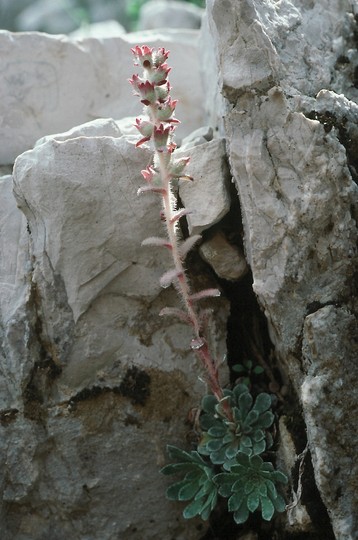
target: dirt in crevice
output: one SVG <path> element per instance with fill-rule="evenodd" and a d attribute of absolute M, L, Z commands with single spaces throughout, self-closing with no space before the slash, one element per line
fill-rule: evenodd
<path fill-rule="evenodd" d="M 210 517 L 209 526 L 206 532 L 199 540 L 237 540 L 242 535 L 251 531 L 257 533 L 257 540 L 335 540 L 327 510 L 322 501 L 315 481 L 313 468 L 309 452 L 305 458 L 304 472 L 302 476 L 302 494 L 301 503 L 305 506 L 314 527 L 313 531 L 292 534 L 285 530 L 285 514 L 279 514 L 269 523 L 263 521 L 258 513 L 253 514 L 245 524 L 240 526 L 235 524 L 231 515 L 227 510 L 226 501 L 222 500 Z M 279 388 L 282 384 L 280 373 L 276 363 L 273 346 L 269 338 L 266 319 L 262 313 L 252 289 L 252 283 L 250 274 L 239 283 L 219 283 L 231 302 L 231 311 L 228 323 L 228 360 L 230 366 L 251 359 L 255 364 L 259 363 L 257 356 L 261 356 L 271 369 Z M 291 387 L 284 400 L 277 400 L 274 410 L 277 416 L 285 415 L 286 426 L 294 441 L 297 455 L 304 451 L 307 441 L 305 425 L 300 404 Z M 251 391 L 255 395 L 260 392 L 271 392 L 270 388 L 271 380 L 264 374 L 255 376 L 251 379 L 252 385 Z M 291 472 L 294 490 L 296 490 L 298 483 L 298 470 L 299 462 Z M 232 383 L 236 379 L 238 374 L 232 373 Z M 277 448 L 277 440 L 274 444 L 273 451 Z M 272 452 L 269 459 L 275 461 Z M 287 503 L 290 502 L 288 493 Z"/>
<path fill-rule="evenodd" d="M 29 319 L 31 322 L 31 330 L 29 344 L 29 348 L 32 352 L 33 358 L 37 358 L 32 368 L 26 385 L 23 391 L 24 411 L 25 418 L 43 423 L 47 415 L 46 406 L 48 391 L 54 381 L 62 373 L 62 367 L 59 365 L 53 345 L 47 340 L 44 334 L 41 312 L 41 299 L 36 284 L 32 281 L 28 305 L 28 309 L 30 314 Z"/>
<path fill-rule="evenodd" d="M 94 399 L 101 395 L 111 392 L 127 398 L 130 400 L 133 405 L 145 405 L 150 395 L 151 376 L 145 371 L 134 366 L 128 368 L 120 384 L 112 387 L 106 386 L 94 385 L 83 389 L 69 399 L 69 406 L 72 411 L 75 408 L 77 403 Z"/>

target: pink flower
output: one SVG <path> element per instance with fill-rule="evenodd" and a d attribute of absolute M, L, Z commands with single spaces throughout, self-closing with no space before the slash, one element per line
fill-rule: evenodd
<path fill-rule="evenodd" d="M 154 126 L 153 134 L 154 138 L 155 147 L 158 152 L 162 152 L 166 149 L 168 142 L 168 140 L 174 128 L 174 126 L 170 125 L 166 127 L 161 123 L 160 122 L 159 126 Z"/>
<path fill-rule="evenodd" d="M 190 161 L 190 157 L 182 157 L 178 159 L 172 159 L 169 166 L 169 172 L 172 174 L 173 178 L 178 178 L 182 177 L 182 174 L 185 168 L 189 162 Z"/>
<path fill-rule="evenodd" d="M 167 64 L 164 64 L 152 69 L 148 72 L 148 80 L 149 80 L 156 85 L 160 86 L 161 85 L 166 83 L 167 76 L 171 69 Z"/>
<path fill-rule="evenodd" d="M 143 68 L 148 69 L 152 67 L 153 65 L 153 54 L 154 48 L 151 48 L 146 45 L 140 46 L 138 46 L 138 45 L 131 49 L 132 52 L 136 57 L 138 61 L 139 62 L 134 64 L 137 65 L 141 64 Z"/>
<path fill-rule="evenodd" d="M 176 105 L 178 101 L 179 100 L 172 100 L 170 96 L 166 101 L 157 105 L 156 111 L 157 119 L 162 122 L 180 123 L 178 119 L 172 118 L 172 116 L 174 113 Z"/>
<path fill-rule="evenodd" d="M 146 169 L 140 171 L 145 180 L 149 183 L 151 183 L 155 172 L 154 168 L 151 166 L 147 166 Z"/>
<path fill-rule="evenodd" d="M 154 55 L 154 65 L 157 67 L 162 64 L 165 63 L 169 55 L 169 52 L 171 51 L 167 51 L 163 48 L 158 48 L 157 52 Z"/>
<path fill-rule="evenodd" d="M 133 75 L 132 79 L 129 79 L 130 84 L 132 85 L 135 91 L 135 95 L 139 95 L 142 99 L 141 102 L 145 105 L 155 104 L 156 100 L 155 88 L 153 84 L 147 80 L 143 80 L 137 75 Z"/>
<path fill-rule="evenodd" d="M 169 95 L 171 88 L 169 81 L 166 81 L 166 83 L 162 85 L 158 86 L 156 86 L 155 90 L 156 92 L 157 100 L 161 103 L 165 102 L 169 96 Z"/>
<path fill-rule="evenodd" d="M 138 130 L 144 137 L 151 137 L 153 130 L 153 123 L 148 120 L 142 119 L 144 118 L 140 118 L 136 117 L 136 122 L 134 125 Z"/>
<path fill-rule="evenodd" d="M 138 75 L 134 74 L 132 77 L 132 79 L 128 79 L 129 83 L 133 86 L 134 92 L 135 90 L 134 95 L 140 95 L 139 92 L 138 85 L 145 82 L 144 79 L 140 78 Z"/>
<path fill-rule="evenodd" d="M 145 169 L 141 171 L 141 173 L 144 178 L 149 185 L 155 188 L 162 187 L 162 181 L 160 173 L 152 166 L 150 165 Z"/>

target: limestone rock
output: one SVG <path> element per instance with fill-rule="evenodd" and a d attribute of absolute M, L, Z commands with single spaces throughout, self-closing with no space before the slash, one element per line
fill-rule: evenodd
<path fill-rule="evenodd" d="M 184 138 L 181 143 L 180 150 L 182 151 L 186 148 L 190 148 L 190 147 L 209 142 L 213 139 L 213 129 L 209 126 L 204 126 L 199 128 Z"/>
<path fill-rule="evenodd" d="M 23 335 L 27 333 L 26 312 L 26 305 L 30 291 L 28 276 L 30 269 L 28 238 L 26 227 L 26 219 L 16 206 L 16 202 L 12 192 L 12 177 L 8 175 L 0 178 L 0 203 L 1 207 L 0 232 L 0 340 L 1 373 L 0 382 L 0 422 L 16 415 L 19 408 L 19 395 L 21 395 L 21 382 L 27 375 L 33 363 L 27 364 L 30 351 L 26 351 L 26 346 Z M 21 355 L 21 359 L 16 357 L 15 347 Z M 20 351 L 18 344 L 22 343 Z"/>
<path fill-rule="evenodd" d="M 323 89 L 330 89 L 338 93 L 344 92 L 346 98 L 357 102 L 358 91 L 354 84 L 354 68 L 358 60 L 358 53 L 354 42 L 355 14 L 351 4 L 347 0 L 341 4 L 327 0 L 320 2 L 307 2 L 298 7 L 292 0 L 286 0 L 278 4 L 270 0 L 264 4 L 249 0 L 238 3 L 227 0 L 207 0 L 207 16 L 204 20 L 201 38 L 202 66 L 207 114 L 213 126 L 222 127 L 222 117 L 226 115 L 228 107 L 221 97 L 221 92 L 233 105 L 243 92 L 254 90 L 266 92 L 275 85 L 279 84 L 283 88 L 289 99 L 296 100 L 298 96 L 314 96 Z M 215 65 L 220 65 L 219 71 L 215 70 Z"/>
<path fill-rule="evenodd" d="M 140 16 L 138 26 L 139 30 L 144 30 L 158 28 L 182 28 L 199 29 L 201 25 L 201 20 L 203 13 L 203 9 L 183 1 L 168 2 L 165 0 L 151 0 L 143 5 L 140 12 Z"/>
<path fill-rule="evenodd" d="M 241 279 L 249 270 L 244 254 L 236 247 L 235 247 L 229 243 L 223 233 L 217 232 L 213 237 L 207 240 L 200 246 L 199 251 L 202 257 L 213 269 L 220 278 L 231 281 L 235 281 Z"/>
<path fill-rule="evenodd" d="M 75 139 L 79 137 L 101 137 L 108 136 L 116 138 L 121 136 L 123 134 L 117 123 L 113 119 L 110 118 L 106 119 L 97 119 L 86 123 L 79 126 L 75 126 L 68 131 L 56 134 L 48 135 L 39 139 L 36 143 L 36 146 L 55 140 L 59 142 L 68 140 L 69 139 Z"/>
<path fill-rule="evenodd" d="M 312 454 L 316 480 L 324 502 L 332 519 L 336 537 L 340 539 L 355 538 L 358 530 L 357 515 L 358 464 L 356 459 L 357 443 L 355 436 L 358 413 L 358 374 L 356 363 L 358 352 L 358 331 L 356 317 L 346 309 L 328 305 L 306 317 L 303 332 L 303 367 L 306 375 L 301 388 L 301 399 L 303 404 L 309 442 Z"/>
<path fill-rule="evenodd" d="M 92 39 L 72 40 L 63 36 L 52 36 L 35 33 L 13 34 L 0 30 L 0 70 L 3 74 L 0 80 L 0 92 L 1 96 L 0 115 L 2 119 L 1 136 L 0 164 L 11 164 L 19 154 L 32 147 L 39 138 L 49 134 L 62 132 L 97 118 L 110 117 L 119 119 L 125 116 L 141 114 L 141 106 L 133 96 L 128 79 L 135 71 L 130 50 L 135 44 L 146 43 L 153 46 L 164 46 L 171 49 L 171 64 L 173 68 L 172 86 L 176 89 L 172 96 L 179 99 L 177 114 L 182 122 L 177 131 L 179 139 L 202 125 L 201 85 L 198 66 L 197 33 L 193 31 L 159 31 L 128 34 L 122 37 L 102 40 Z"/>
<path fill-rule="evenodd" d="M 352 83 L 352 71 L 358 53 L 351 43 L 356 23 L 349 2 L 304 2 L 299 5 L 290 1 L 261 3 L 251 0 L 238 3 L 233 0 L 208 0 L 208 21 L 201 41 L 214 49 L 220 86 L 210 90 L 211 104 L 217 103 L 215 125 L 220 126 L 220 117 L 225 116 L 221 129 L 226 139 L 231 170 L 239 195 L 245 235 L 245 250 L 253 276 L 253 287 L 267 318 L 273 343 L 283 372 L 289 376 L 302 405 L 317 486 L 330 518 L 335 536 L 340 540 L 358 538 L 355 517 L 358 513 L 358 503 L 352 448 L 358 445 L 357 433 L 353 426 L 358 420 L 354 382 L 357 377 L 357 367 L 350 358 L 354 349 L 354 314 L 357 302 L 354 275 L 357 262 L 357 223 L 358 191 L 356 183 L 357 147 L 356 117 L 358 91 Z M 343 373 L 350 373 L 350 380 L 338 388 Z M 213 76 L 211 67 L 203 86 L 209 86 Z M 332 357 L 332 339 L 335 351 L 342 350 L 342 354 Z M 331 430 L 327 426 L 329 414 L 334 417 Z M 309 346 L 305 341 L 309 329 L 311 336 Z M 342 463 L 342 470 L 335 470 L 336 463 Z M 226 100 L 217 100 L 221 91 Z M 322 390 L 331 386 L 335 389 L 329 392 Z M 213 105 L 208 116 L 213 118 Z"/>
<path fill-rule="evenodd" d="M 14 273 L 18 272 L 16 291 L 19 306 L 10 324 L 4 314 L 9 302 L 2 302 L 0 333 L 4 325 L 8 332 L 0 379 L 6 401 L 0 412 L 1 448 L 1 471 L 10 470 L 9 474 L 0 473 L 0 482 L 8 510 L 0 525 L 0 537 L 55 538 L 77 535 L 82 538 L 135 540 L 155 538 L 193 540 L 202 536 L 193 524 L 181 518 L 182 507 L 165 500 L 166 480 L 158 472 L 166 461 L 165 448 L 166 443 L 184 445 L 186 415 L 205 390 L 198 378 L 201 371 L 188 349 L 192 333 L 187 326 L 169 318 L 159 319 L 158 313 L 165 305 L 177 305 L 174 289 L 160 289 L 158 279 L 170 263 L 168 252 L 140 246 L 146 236 L 161 235 L 160 202 L 154 194 L 137 197 L 137 189 L 142 183 L 140 172 L 148 163 L 151 152 L 146 148 L 136 149 L 131 140 L 118 135 L 114 121 L 95 122 L 43 140 L 16 160 L 13 177 L 16 200 L 28 223 L 28 229 L 11 193 L 10 176 L 0 183 L 3 192 L 2 203 L 12 209 L 0 230 L 2 243 L 6 235 L 11 255 L 11 268 L 4 267 L 2 276 L 8 274 L 7 283 L 15 280 Z M 219 322 L 215 345 L 220 356 L 224 353 L 225 303 L 218 302 Z M 23 265 L 14 266 L 14 260 L 22 261 L 15 249 L 21 227 L 31 246 L 20 255 L 25 259 L 25 281 Z M 25 336 L 21 331 L 26 323 L 28 328 Z M 11 384 L 18 392 L 11 396 Z"/>
<path fill-rule="evenodd" d="M 184 181 L 180 182 L 179 191 L 180 198 L 190 213 L 187 217 L 188 225 L 190 234 L 197 234 L 213 225 L 221 220 L 230 208 L 230 198 L 228 188 L 228 184 L 230 177 L 226 162 L 225 141 L 221 139 L 195 146 L 191 149 L 185 148 L 183 153 L 191 158 L 190 162 L 187 168 L 188 173 L 193 177 L 193 181 Z"/>

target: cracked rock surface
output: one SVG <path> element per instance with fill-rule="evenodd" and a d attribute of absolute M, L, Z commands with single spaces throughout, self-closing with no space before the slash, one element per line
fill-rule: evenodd
<path fill-rule="evenodd" d="M 340 540 L 358 539 L 357 465 L 353 449 L 357 447 L 358 408 L 356 351 L 357 325 L 355 276 L 357 261 L 357 209 L 358 197 L 355 150 L 358 141 L 356 127 L 358 90 L 354 77 L 354 66 L 357 60 L 357 19 L 349 2 L 303 2 L 299 5 L 289 0 L 283 2 L 247 0 L 209 0 L 204 45 L 213 47 L 216 59 L 208 73 L 217 72 L 223 98 L 211 91 L 212 103 L 222 102 L 217 110 L 217 125 L 226 138 L 230 165 L 240 200 L 244 229 L 244 245 L 253 276 L 253 288 L 268 320 L 271 337 L 283 371 L 289 378 L 301 404 L 317 487 L 330 519 L 335 537 Z M 327 528 L 322 533 L 331 534 Z"/>
<path fill-rule="evenodd" d="M 12 176 L 4 176 L 0 181 L 2 211 L 1 230 L 2 253 L 8 252 L 1 266 L 1 408 L 0 412 L 1 448 L 1 538 L 34 539 L 46 538 L 131 539 L 155 538 L 187 540 L 199 536 L 196 527 L 179 519 L 182 510 L 165 499 L 166 482 L 158 470 L 166 462 L 165 444 L 181 444 L 188 430 L 184 421 L 190 408 L 196 406 L 204 389 L 199 379 L 200 371 L 190 352 L 191 331 L 187 326 L 169 318 L 159 319 L 160 308 L 178 303 L 173 289 L 160 289 L 159 278 L 170 262 L 167 252 L 140 246 L 143 238 L 162 234 L 159 200 L 152 195 L 138 197 L 136 193 L 142 182 L 140 172 L 150 160 L 150 150 L 137 150 L 132 140 L 121 135 L 113 121 L 95 121 L 68 133 L 43 139 L 35 147 L 17 158 Z M 224 355 L 226 307 L 221 303 L 215 345 L 219 356 Z"/>
<path fill-rule="evenodd" d="M 266 319 L 274 352 L 272 372 L 283 385 L 277 390 L 283 408 L 294 403 L 294 412 L 280 418 L 283 463 L 294 480 L 287 497 L 298 494 L 298 456 L 308 443 L 304 464 L 302 496 L 289 518 L 281 517 L 272 525 L 276 539 L 308 534 L 314 539 L 358 540 L 357 431 L 358 416 L 357 315 L 358 111 L 357 53 L 358 17 L 350 1 L 207 0 L 198 56 L 197 31 L 150 31 L 105 39 L 74 39 L 30 33 L 16 35 L 0 31 L 1 104 L 0 187 L 0 424 L 0 538 L 6 540 L 117 540 L 200 540 L 208 526 L 182 519 L 182 506 L 165 500 L 166 481 L 157 472 L 166 461 L 165 444 L 190 447 L 190 428 L 185 423 L 188 412 L 196 407 L 205 390 L 199 378 L 201 372 L 187 348 L 192 335 L 186 325 L 157 316 L 162 307 L 179 305 L 173 289 L 160 289 L 159 278 L 168 268 L 168 253 L 141 245 L 145 237 L 162 235 L 159 200 L 153 195 L 136 195 L 152 153 L 144 146 L 137 150 L 129 116 L 139 112 L 126 79 L 133 73 L 128 49 L 139 42 L 171 49 L 173 97 L 178 98 L 179 138 L 187 136 L 182 152 L 192 158 L 188 170 L 195 182 L 179 181 L 179 196 L 189 210 L 187 230 L 204 233 L 203 255 L 232 296 L 231 340 L 247 348 L 255 318 L 244 315 L 246 298 L 253 288 Z M 225 301 L 215 300 L 217 328 L 213 342 L 219 358 L 224 355 L 228 309 Z M 190 270 L 197 288 L 216 285 L 194 263 Z M 257 538 L 261 535 L 252 524 L 234 538 Z M 222 231 L 235 221 L 237 229 L 226 238 Z M 240 254 L 242 234 L 246 260 Z"/>

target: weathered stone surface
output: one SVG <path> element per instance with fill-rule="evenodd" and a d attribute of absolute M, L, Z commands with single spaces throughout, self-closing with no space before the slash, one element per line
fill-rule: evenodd
<path fill-rule="evenodd" d="M 1 208 L 0 217 L 0 333 L 1 337 L 0 354 L 1 359 L 0 396 L 0 420 L 2 411 L 8 411 L 18 409 L 19 405 L 18 398 L 21 393 L 21 380 L 28 372 L 30 368 L 27 364 L 28 353 L 24 355 L 24 349 L 21 350 L 22 356 L 21 363 L 13 358 L 16 354 L 13 347 L 26 331 L 26 323 L 24 319 L 26 315 L 26 304 L 29 293 L 29 284 L 27 278 L 30 267 L 28 252 L 28 237 L 26 229 L 26 220 L 17 207 L 15 199 L 12 193 L 12 176 L 2 176 L 0 180 L 0 202 Z M 8 360 L 8 366 L 5 361 L 6 356 Z"/>
<path fill-rule="evenodd" d="M 357 367 L 351 360 L 357 323 L 353 315 L 356 309 L 356 291 L 354 287 L 354 274 L 357 262 L 357 223 L 358 191 L 356 183 L 357 113 L 357 90 L 352 82 L 357 52 L 352 43 L 355 21 L 349 2 L 335 3 L 327 2 L 294 4 L 290 1 L 262 3 L 250 0 L 238 3 L 233 0 L 209 0 L 207 29 L 211 31 L 205 43 L 213 45 L 218 63 L 219 88 L 211 94 L 211 104 L 220 102 L 217 96 L 220 90 L 226 98 L 216 110 L 215 125 L 220 126 L 226 139 L 231 169 L 239 193 L 245 236 L 245 250 L 253 276 L 253 287 L 267 317 L 273 342 L 284 372 L 288 374 L 301 401 L 317 487 L 328 512 L 336 538 L 342 540 L 357 538 L 357 526 L 353 516 L 358 515 L 358 501 L 352 451 L 358 444 L 357 434 L 353 426 L 358 420 L 355 390 Z M 349 380 L 338 389 L 337 385 L 343 372 L 351 374 Z M 335 342 L 334 350 L 351 351 L 332 358 L 332 338 Z M 334 417 L 331 430 L 327 425 L 330 416 Z M 304 359 L 309 357 L 312 364 L 308 369 Z M 310 330 L 310 350 L 305 340 Z M 328 386 L 336 388 L 331 392 L 323 391 Z M 209 85 L 211 69 L 204 86 Z M 337 463 L 342 463 L 342 470 L 336 470 Z M 224 127 L 219 121 L 224 114 Z M 214 118 L 212 107 L 208 117 Z"/>
<path fill-rule="evenodd" d="M 16 302 L 22 303 L 23 299 L 17 295 L 21 286 L 26 284 L 26 254 L 28 241 L 26 231 L 26 221 L 23 215 L 16 206 L 16 202 L 12 193 L 12 177 L 9 175 L 0 178 L 0 188 L 1 192 L 0 199 L 1 203 L 0 238 L 1 238 L 0 251 L 2 255 L 0 261 L 0 308 L 2 321 L 7 322 L 16 310 Z"/>
<path fill-rule="evenodd" d="M 248 260 L 253 272 L 254 288 L 272 321 L 272 336 L 277 342 L 276 333 L 290 351 L 294 351 L 301 331 L 302 322 L 310 303 L 317 302 L 321 304 L 347 297 L 352 270 L 352 259 L 355 255 L 356 224 L 350 212 L 351 206 L 357 202 L 357 189 L 349 173 L 344 149 L 334 136 L 327 135 L 319 122 L 310 120 L 300 113 L 291 113 L 280 88 L 273 88 L 262 103 L 260 98 L 246 96 L 240 102 L 248 112 L 244 117 L 236 109 L 228 116 L 226 124 L 230 141 L 230 158 L 241 199 Z M 295 292 L 295 310 L 291 309 L 290 293 Z"/>
<path fill-rule="evenodd" d="M 246 275 L 249 270 L 244 254 L 236 247 L 229 243 L 224 234 L 220 232 L 214 234 L 214 236 L 207 240 L 200 246 L 199 251 L 202 257 L 213 269 L 220 278 L 231 281 L 235 281 L 240 279 Z"/>
<path fill-rule="evenodd" d="M 184 138 L 181 143 L 180 150 L 182 151 L 186 148 L 190 148 L 204 143 L 209 142 L 213 139 L 213 129 L 209 126 L 204 126 L 199 128 Z"/>
<path fill-rule="evenodd" d="M 213 225 L 221 220 L 230 208 L 230 198 L 228 188 L 230 177 L 226 162 L 225 142 L 221 138 L 220 140 L 215 140 L 196 146 L 191 149 L 185 148 L 184 154 L 190 156 L 191 160 L 187 168 L 189 174 L 193 177 L 193 181 L 184 181 L 180 182 L 179 195 L 185 206 L 190 212 L 187 218 L 190 234 L 197 234 Z"/>
<path fill-rule="evenodd" d="M 303 366 L 305 377 L 301 389 L 301 396 L 307 427 L 308 438 L 316 474 L 316 480 L 324 502 L 331 516 L 337 538 L 356 538 L 358 529 L 357 499 L 358 485 L 357 441 L 355 437 L 358 414 L 358 374 L 356 362 L 358 355 L 358 331 L 356 317 L 347 309 L 329 305 L 321 308 L 311 315 L 306 317 L 303 332 Z"/>
<path fill-rule="evenodd" d="M 181 28 L 200 29 L 203 10 L 197 6 L 182 1 L 168 2 L 164 0 L 151 0 L 143 5 L 141 9 L 138 27 L 140 30 L 144 30 L 158 28 Z"/>
<path fill-rule="evenodd" d="M 157 280 L 170 264 L 168 252 L 140 246 L 146 236 L 163 234 L 159 217 L 160 203 L 156 195 L 136 196 L 137 189 L 142 183 L 140 172 L 147 164 L 151 155 L 148 149 L 136 149 L 131 141 L 118 135 L 114 121 L 93 122 L 62 135 L 44 138 L 34 149 L 19 156 L 14 167 L 14 186 L 17 203 L 28 221 L 28 229 L 11 193 L 10 176 L 1 182 L 3 204 L 10 209 L 1 229 L 1 241 L 10 246 L 12 268 L 2 267 L 9 284 L 18 272 L 16 291 L 19 306 L 9 325 L 4 314 L 8 310 L 6 296 L 2 296 L 0 333 L 4 325 L 13 341 L 3 350 L 1 383 L 4 388 L 4 405 L 0 412 L 1 426 L 1 470 L 10 470 L 0 476 L 0 482 L 6 507 L 2 506 L 1 537 L 27 539 L 76 537 L 94 539 L 197 539 L 203 534 L 180 517 L 182 508 L 164 499 L 166 480 L 158 473 L 165 460 L 165 443 L 184 444 L 186 415 L 205 390 L 198 378 L 201 371 L 188 349 L 191 333 L 188 327 L 169 318 L 159 319 L 158 313 L 165 305 L 176 305 L 178 301 L 172 289 L 161 290 Z M 220 357 L 224 352 L 223 328 L 227 311 L 221 302 L 214 344 Z M 16 229 L 24 228 L 24 241 L 30 240 L 30 251 L 20 250 L 25 263 L 15 268 L 17 237 Z M 20 332 L 27 323 L 27 337 Z M 17 393 L 11 395 L 12 383 Z"/>
<path fill-rule="evenodd" d="M 345 95 L 349 100 L 358 101 L 358 91 L 354 84 L 354 69 L 358 60 L 358 52 L 354 42 L 355 22 L 355 13 L 349 0 L 334 4 L 329 0 L 321 2 L 307 2 L 297 7 L 292 0 L 277 3 L 270 0 L 264 3 L 253 0 L 245 0 L 239 4 L 226 0 L 207 0 L 207 15 L 204 19 L 200 42 L 202 74 L 204 82 L 206 115 L 212 126 L 217 126 L 224 135 L 222 119 L 230 108 L 229 103 L 235 104 L 238 97 L 246 91 L 266 92 L 278 83 L 283 89 L 288 99 L 294 102 L 306 96 L 314 96 L 323 89 L 329 89 Z M 227 98 L 228 102 L 223 101 L 221 93 Z"/>
<path fill-rule="evenodd" d="M 178 128 L 178 138 L 183 137 L 202 125 L 201 85 L 198 66 L 197 32 L 188 30 L 165 30 L 158 32 L 135 33 L 116 38 L 101 40 L 92 39 L 72 40 L 63 36 L 58 37 L 35 33 L 13 34 L 0 30 L 0 70 L 3 75 L 0 79 L 0 116 L 2 120 L 1 135 L 0 164 L 11 164 L 19 154 L 33 146 L 37 139 L 49 134 L 61 132 L 96 118 L 107 117 L 121 118 L 130 115 L 136 115 L 141 111 L 138 101 L 133 98 L 131 88 L 127 80 L 136 69 L 133 65 L 130 48 L 137 44 L 146 43 L 153 46 L 170 47 L 173 70 L 172 83 L 175 89 L 172 96 L 180 100 L 177 109 L 178 117 L 182 122 Z"/>

